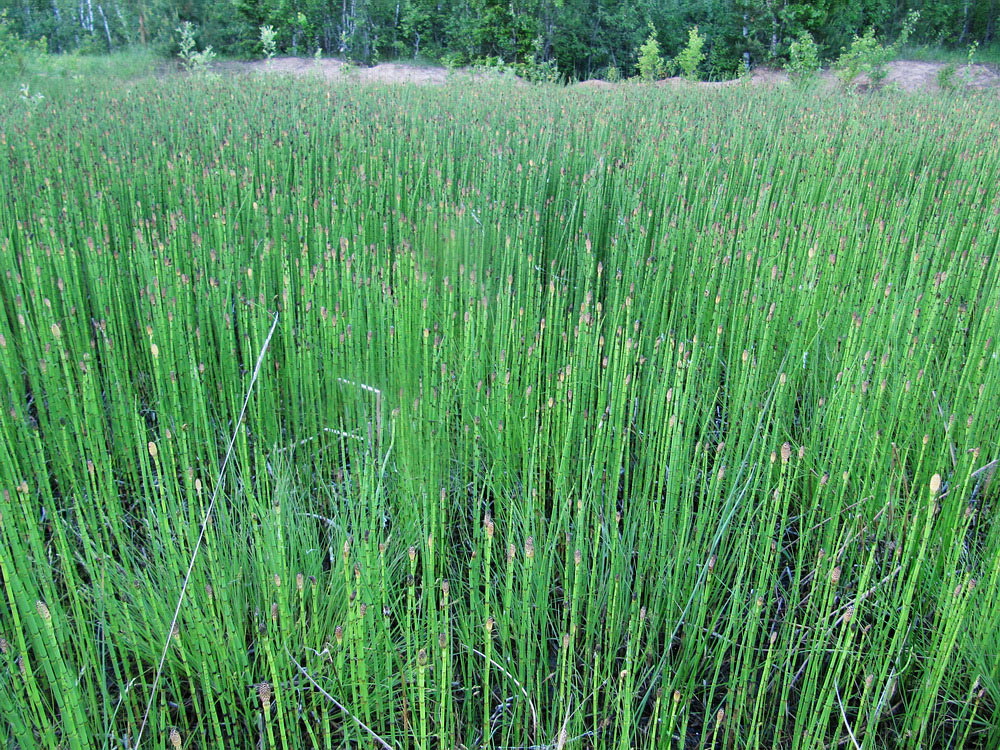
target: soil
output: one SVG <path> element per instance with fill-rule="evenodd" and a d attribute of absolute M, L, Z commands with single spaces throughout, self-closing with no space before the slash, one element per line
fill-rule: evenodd
<path fill-rule="evenodd" d="M 329 81 L 346 81 L 440 85 L 456 78 L 486 78 L 486 74 L 472 72 L 466 69 L 453 71 L 437 66 L 396 63 L 384 63 L 369 67 L 357 66 L 333 59 L 315 60 L 311 58 L 280 57 L 267 61 L 224 61 L 213 64 L 212 70 L 237 74 L 256 74 L 314 75 Z M 940 92 L 939 75 L 947 65 L 943 62 L 895 61 L 888 64 L 888 73 L 884 85 L 894 85 L 908 92 L 921 91 Z M 956 83 L 971 89 L 1000 89 L 1000 66 L 992 64 L 976 64 L 967 69 L 964 65 L 958 67 L 953 78 Z M 755 85 L 780 85 L 788 82 L 788 74 L 781 70 L 759 68 L 752 71 L 751 82 Z M 606 89 L 617 85 L 602 80 L 587 80 L 575 85 L 590 89 Z M 833 73 L 825 70 L 821 77 L 824 86 L 833 88 L 839 85 Z M 696 85 L 707 87 L 721 87 L 737 85 L 739 81 L 705 82 Z M 679 77 L 662 80 L 658 85 L 683 85 L 688 83 Z M 858 84 L 861 89 L 867 88 L 866 82 L 862 78 Z"/>

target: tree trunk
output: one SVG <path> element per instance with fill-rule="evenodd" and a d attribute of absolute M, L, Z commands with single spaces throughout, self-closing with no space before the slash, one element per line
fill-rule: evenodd
<path fill-rule="evenodd" d="M 102 6 L 99 2 L 98 6 L 98 11 L 102 19 L 105 32 L 107 40 L 109 52 L 112 50 L 112 38 L 110 32 L 108 21 Z"/>
<path fill-rule="evenodd" d="M 962 30 L 959 39 L 959 44 L 965 44 L 969 33 L 970 15 L 970 0 L 966 0 L 963 4 L 963 15 Z"/>

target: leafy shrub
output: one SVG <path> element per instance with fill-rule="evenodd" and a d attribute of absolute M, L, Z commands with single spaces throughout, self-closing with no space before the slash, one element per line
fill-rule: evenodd
<path fill-rule="evenodd" d="M 518 75 L 522 78 L 532 83 L 559 83 L 561 76 L 555 60 L 550 59 L 539 61 L 531 58 L 530 60 L 517 66 Z"/>
<path fill-rule="evenodd" d="M 276 37 L 277 33 L 272 25 L 263 25 L 259 27 L 259 36 L 263 52 L 267 60 L 270 61 L 276 56 Z"/>
<path fill-rule="evenodd" d="M 666 69 L 660 50 L 659 43 L 656 36 L 656 29 L 650 21 L 649 26 L 649 35 L 640 49 L 638 64 L 640 78 L 645 81 L 653 81 L 664 77 Z"/>
<path fill-rule="evenodd" d="M 800 86 L 808 86 L 813 84 L 817 81 L 821 66 L 818 46 L 812 36 L 808 31 L 803 30 L 797 39 L 791 43 L 789 51 L 789 60 L 785 67 L 791 79 Z"/>
<path fill-rule="evenodd" d="M 42 54 L 46 51 L 46 41 L 44 37 L 37 42 L 33 43 L 21 38 L 7 18 L 7 12 L 4 8 L 0 13 L 0 72 L 6 72 L 19 73 L 23 71 L 31 57 Z"/>
<path fill-rule="evenodd" d="M 850 86 L 860 75 L 866 75 L 873 85 L 883 81 L 887 73 L 885 66 L 889 59 L 888 51 L 876 40 L 874 28 L 870 27 L 862 37 L 854 36 L 850 49 L 842 51 L 835 64 L 838 78 L 844 86 Z"/>
<path fill-rule="evenodd" d="M 968 48 L 966 65 L 959 71 L 958 63 L 952 62 L 940 70 L 937 75 L 937 83 L 942 90 L 951 93 L 958 91 L 961 87 L 969 85 L 974 77 L 972 68 L 979 45 L 978 41 L 974 41 Z"/>
<path fill-rule="evenodd" d="M 959 87 L 960 83 L 958 79 L 958 64 L 953 62 L 940 69 L 936 77 L 938 86 L 944 91 L 951 93 L 956 91 Z"/>
<path fill-rule="evenodd" d="M 440 63 L 450 71 L 454 71 L 464 65 L 466 61 L 465 57 L 461 52 L 453 51 L 449 51 L 440 58 Z"/>
<path fill-rule="evenodd" d="M 866 76 L 872 86 L 877 87 L 882 85 L 887 75 L 887 63 L 894 59 L 899 50 L 907 41 L 919 16 L 919 11 L 913 11 L 908 14 L 899 37 L 893 45 L 885 46 L 876 39 L 874 27 L 869 27 L 862 37 L 854 36 L 850 49 L 843 49 L 834 66 L 841 83 L 846 87 L 850 86 L 862 75 Z"/>
<path fill-rule="evenodd" d="M 678 54 L 674 61 L 681 71 L 682 75 L 685 79 L 693 81 L 698 80 L 697 70 L 705 56 L 703 49 L 706 39 L 699 34 L 698 27 L 694 26 L 688 31 L 688 43 Z"/>
<path fill-rule="evenodd" d="M 513 78 L 517 72 L 514 65 L 508 63 L 499 56 L 488 56 L 478 58 L 474 60 L 471 67 L 473 72 L 479 74 L 493 74 L 503 78 Z"/>
<path fill-rule="evenodd" d="M 203 51 L 197 51 L 194 37 L 195 27 L 191 22 L 185 21 L 175 30 L 181 35 L 178 55 L 185 70 L 189 72 L 198 72 L 205 71 L 216 55 L 209 44 Z"/>
<path fill-rule="evenodd" d="M 539 35 L 533 45 L 533 52 L 525 61 L 516 66 L 517 74 L 522 78 L 532 83 L 558 83 L 560 79 L 560 74 L 555 60 L 550 58 L 546 57 L 543 38 Z"/>

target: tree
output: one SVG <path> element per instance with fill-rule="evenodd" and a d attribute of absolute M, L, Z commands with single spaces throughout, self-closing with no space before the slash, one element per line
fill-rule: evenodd
<path fill-rule="evenodd" d="M 657 39 L 655 26 L 650 21 L 649 26 L 649 35 L 644 43 L 640 48 L 640 52 L 638 60 L 639 75 L 645 81 L 652 81 L 665 77 L 665 64 L 660 52 L 660 47 Z"/>
<path fill-rule="evenodd" d="M 533 43 L 538 34 L 537 4 L 530 2 L 516 3 L 512 0 L 474 0 L 473 6 L 477 11 L 478 20 L 474 27 L 474 36 L 479 56 L 498 58 L 505 62 L 523 62 L 533 54 Z"/>
<path fill-rule="evenodd" d="M 689 31 L 687 44 L 678 54 L 675 59 L 675 63 L 680 69 L 684 78 L 693 81 L 698 79 L 698 68 L 705 57 L 703 50 L 705 39 L 699 33 L 698 27 L 694 26 Z"/>

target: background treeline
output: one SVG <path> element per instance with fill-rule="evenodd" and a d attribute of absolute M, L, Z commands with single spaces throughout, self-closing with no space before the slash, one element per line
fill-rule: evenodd
<path fill-rule="evenodd" d="M 600 75 L 613 68 L 627 76 L 635 72 L 639 48 L 654 25 L 662 51 L 671 56 L 685 45 L 687 30 L 696 24 L 707 41 L 703 75 L 728 78 L 746 58 L 753 64 L 773 63 L 787 58 L 790 43 L 803 31 L 811 32 L 825 57 L 833 57 L 857 35 L 872 26 L 880 36 L 894 37 L 911 9 L 921 11 L 912 42 L 960 48 L 976 42 L 983 46 L 996 42 L 1000 0 L 817 0 L 808 3 L 785 0 L 641 0 L 625 3 L 615 0 L 224 0 L 23 0 L 0 3 L 10 30 L 31 41 L 45 38 L 49 51 L 108 51 L 136 45 L 152 45 L 172 54 L 176 49 L 178 24 L 187 20 L 196 26 L 198 44 L 232 56 L 260 55 L 259 26 L 271 24 L 277 32 L 278 53 L 309 55 L 317 51 L 363 62 L 407 58 L 463 64 L 489 59 L 506 63 L 553 62 L 564 76 L 583 78 Z"/>

